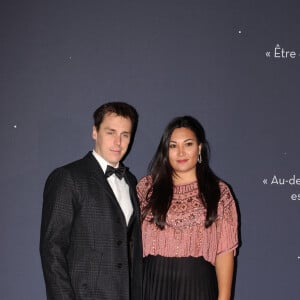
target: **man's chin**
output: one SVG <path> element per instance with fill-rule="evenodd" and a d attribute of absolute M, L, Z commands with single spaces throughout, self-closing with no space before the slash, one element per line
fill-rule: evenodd
<path fill-rule="evenodd" d="M 110 164 L 115 165 L 116 165 L 122 160 L 123 156 L 124 155 L 117 155 L 113 157 L 109 160 Z"/>

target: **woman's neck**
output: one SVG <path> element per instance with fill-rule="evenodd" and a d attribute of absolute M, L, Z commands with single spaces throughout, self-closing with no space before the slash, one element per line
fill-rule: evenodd
<path fill-rule="evenodd" d="M 172 180 L 173 180 L 173 184 L 176 185 L 186 184 L 191 183 L 197 181 L 197 179 L 196 174 L 194 174 L 187 176 L 188 175 L 183 176 L 179 174 L 174 174 Z"/>

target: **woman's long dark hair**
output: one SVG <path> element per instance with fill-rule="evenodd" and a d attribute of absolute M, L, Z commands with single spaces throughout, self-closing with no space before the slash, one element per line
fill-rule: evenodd
<path fill-rule="evenodd" d="M 149 172 L 152 178 L 152 186 L 148 191 L 147 197 L 148 203 L 143 213 L 142 217 L 145 218 L 148 212 L 151 211 L 153 216 L 152 222 L 153 222 L 162 230 L 166 224 L 166 216 L 172 201 L 173 193 L 173 179 L 174 172 L 169 162 L 169 148 L 170 138 L 173 132 L 177 128 L 188 128 L 193 131 L 197 139 L 198 145 L 202 144 L 201 151 L 202 162 L 196 166 L 196 174 L 199 190 L 199 197 L 205 206 L 207 211 L 205 225 L 206 228 L 210 226 L 215 220 L 217 216 L 217 209 L 220 196 L 219 182 L 220 180 L 209 167 L 209 146 L 205 136 L 204 130 L 201 124 L 194 118 L 190 116 L 176 117 L 167 125 L 154 156 L 149 165 Z"/>

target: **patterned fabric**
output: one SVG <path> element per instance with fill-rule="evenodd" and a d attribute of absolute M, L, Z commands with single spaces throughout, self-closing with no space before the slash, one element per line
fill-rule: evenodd
<path fill-rule="evenodd" d="M 41 228 L 40 250 L 48 300 L 85 300 L 90 299 L 113 300 L 140 300 L 142 296 L 142 255 L 141 251 L 139 213 L 135 187 L 136 183 L 135 177 L 127 170 L 124 178 L 128 185 L 134 212 L 127 227 L 123 213 L 101 168 L 94 156 L 89 152 L 84 158 L 57 169 L 51 173 L 46 182 L 44 192 L 43 212 Z"/>
<path fill-rule="evenodd" d="M 131 197 L 130 199 L 129 187 L 124 177 L 128 168 L 121 163 L 118 164 L 118 168 L 114 168 L 107 163 L 94 149 L 92 153 L 95 158 L 99 164 L 118 202 L 126 220 L 127 226 L 133 213 L 133 207 Z M 115 172 L 116 169 L 119 169 L 122 174 L 122 178 L 119 178 Z M 109 169 L 112 171 L 107 171 Z"/>
<path fill-rule="evenodd" d="M 208 261 L 215 265 L 216 255 L 236 249 L 238 245 L 238 220 L 235 202 L 228 187 L 224 182 L 220 182 L 221 197 L 218 206 L 218 215 L 216 220 L 209 228 L 205 228 L 205 222 L 206 210 L 199 197 L 197 181 L 187 184 L 174 186 L 172 203 L 167 214 L 165 229 L 161 230 L 154 224 L 150 222 L 152 216 L 151 211 L 146 217 L 142 224 L 143 252 L 144 257 L 150 255 L 160 255 L 166 257 L 198 257 L 202 256 Z M 140 201 L 142 212 L 147 204 L 146 196 L 148 190 L 151 186 L 152 178 L 148 176 L 141 179 L 137 186 L 138 196 Z"/>

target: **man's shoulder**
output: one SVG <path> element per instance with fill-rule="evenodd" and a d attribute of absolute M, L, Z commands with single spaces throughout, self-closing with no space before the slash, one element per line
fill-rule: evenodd
<path fill-rule="evenodd" d="M 94 160 L 90 151 L 89 153 L 84 156 L 84 157 L 66 164 L 58 167 L 54 169 L 51 173 L 51 174 L 56 173 L 69 173 L 73 174 L 85 172 L 90 171 L 92 170 L 91 166 L 97 166 L 97 163 L 95 159 Z"/>
<path fill-rule="evenodd" d="M 95 182 L 94 179 L 97 178 L 96 183 L 98 179 L 101 182 L 101 178 L 105 178 L 103 173 L 103 176 L 99 175 L 101 168 L 93 157 L 89 152 L 87 155 L 82 158 L 77 160 L 61 166 L 54 169 L 48 176 L 45 183 L 45 193 L 50 191 L 57 190 L 61 188 L 65 190 L 67 188 L 79 190 L 80 188 L 88 185 L 91 183 Z"/>
<path fill-rule="evenodd" d="M 93 157 L 91 153 L 92 152 L 88 152 L 85 156 L 81 158 L 66 164 L 60 167 L 62 168 L 71 170 L 72 169 L 76 169 L 80 168 L 85 167 L 90 163 L 93 161 Z"/>

